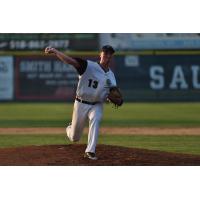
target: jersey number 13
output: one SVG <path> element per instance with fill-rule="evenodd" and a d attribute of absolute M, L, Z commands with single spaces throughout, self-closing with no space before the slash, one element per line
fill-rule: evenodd
<path fill-rule="evenodd" d="M 88 86 L 89 87 L 93 87 L 95 90 L 98 86 L 98 81 L 95 81 L 91 79 L 87 80 L 89 81 Z"/>

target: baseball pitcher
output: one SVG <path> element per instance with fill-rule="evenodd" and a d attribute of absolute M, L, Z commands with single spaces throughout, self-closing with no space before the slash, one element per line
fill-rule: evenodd
<path fill-rule="evenodd" d="M 74 106 L 72 118 L 72 121 L 66 129 L 67 135 L 70 141 L 75 142 L 80 140 L 86 121 L 89 120 L 89 127 L 88 142 L 87 147 L 85 151 L 84 157 L 93 160 L 97 160 L 95 151 L 99 132 L 99 125 L 102 118 L 103 110 L 103 104 L 107 99 L 116 106 L 121 106 L 123 102 L 122 96 L 120 91 L 117 86 L 115 77 L 112 71 L 110 70 L 109 65 L 115 51 L 110 45 L 105 45 L 107 46 L 103 46 L 100 52 L 100 58 L 99 62 L 95 62 L 90 60 L 86 60 L 79 58 L 73 58 L 64 54 L 56 49 L 48 46 L 45 50 L 45 54 L 52 54 L 58 57 L 62 61 L 73 66 L 77 71 L 79 75 L 79 80 L 77 88 Z"/>

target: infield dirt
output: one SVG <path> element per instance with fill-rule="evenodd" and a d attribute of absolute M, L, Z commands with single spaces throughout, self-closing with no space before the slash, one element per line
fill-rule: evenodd
<path fill-rule="evenodd" d="M 103 134 L 111 134 L 116 135 L 120 134 L 133 135 L 200 135 L 200 129 L 199 127 L 177 128 L 179 127 L 174 128 L 170 127 L 165 128 L 165 127 L 162 128 L 148 127 L 103 127 L 101 128 L 100 129 L 100 133 Z M 65 128 L 55 128 L 41 127 L 39 128 L 0 128 L 0 134 L 27 134 L 25 135 L 32 134 L 65 134 Z M 88 131 L 87 127 L 84 131 L 86 134 Z"/>
<path fill-rule="evenodd" d="M 0 165 L 5 166 L 86 166 L 90 165 L 97 166 L 191 166 L 200 165 L 200 156 L 195 156 L 193 155 L 170 153 L 160 151 L 131 148 L 122 147 L 105 145 L 97 145 L 97 156 L 100 158 L 96 161 L 92 161 L 87 159 L 82 156 L 86 146 L 81 144 L 72 145 L 59 145 L 37 146 L 33 146 L 13 148 L 8 148 L 0 149 Z"/>

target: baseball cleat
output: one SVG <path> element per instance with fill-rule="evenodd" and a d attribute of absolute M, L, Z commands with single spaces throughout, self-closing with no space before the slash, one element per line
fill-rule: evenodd
<path fill-rule="evenodd" d="M 93 160 L 97 160 L 99 158 L 97 158 L 95 153 L 90 152 L 86 152 L 84 155 L 84 158 L 87 158 Z"/>
<path fill-rule="evenodd" d="M 70 138 L 68 134 L 68 129 L 71 125 L 72 123 L 71 122 L 67 124 L 66 129 L 66 134 L 68 140 Z"/>

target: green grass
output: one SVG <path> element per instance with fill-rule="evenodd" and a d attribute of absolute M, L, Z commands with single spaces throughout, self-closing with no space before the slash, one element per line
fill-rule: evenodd
<path fill-rule="evenodd" d="M 127 147 L 142 148 L 154 150 L 160 150 L 170 152 L 187 153 L 200 155 L 200 136 L 140 136 L 118 135 L 100 135 L 99 140 L 99 144 L 115 145 Z M 25 146 L 34 145 L 43 145 L 64 144 L 70 144 L 69 140 L 66 140 L 64 135 L 0 135 L 0 148 L 11 147 Z M 88 136 L 84 135 L 79 143 L 87 143 L 87 137 Z"/>
<path fill-rule="evenodd" d="M 103 121 L 102 122 L 102 126 L 109 126 L 114 127 L 119 126 L 124 127 L 128 126 L 143 127 L 200 127 L 200 103 L 125 103 L 124 106 L 118 109 L 114 109 L 111 105 L 105 105 Z M 61 127 L 65 126 L 66 122 L 70 122 L 72 114 L 73 104 L 61 103 L 0 103 L 0 127 Z"/>
<path fill-rule="evenodd" d="M 111 105 L 105 105 L 104 116 L 101 126 L 118 127 L 185 127 L 200 127 L 200 103 L 127 103 L 121 108 L 117 109 L 113 109 Z M 71 121 L 73 104 L 61 103 L 0 103 L 0 127 L 65 127 L 66 123 Z M 99 139 L 99 143 L 111 145 L 117 145 L 131 147 L 159 150 L 173 152 L 196 154 L 200 155 L 200 136 L 141 136 L 125 135 L 101 135 Z M 6 131 L 4 135 L 0 135 L 0 148 L 9 147 L 36 145 L 63 144 L 67 144 L 70 143 L 66 140 L 64 135 L 40 135 L 40 133 L 37 135 L 6 135 Z M 84 135 L 80 143 L 86 143 L 88 138 Z"/>

